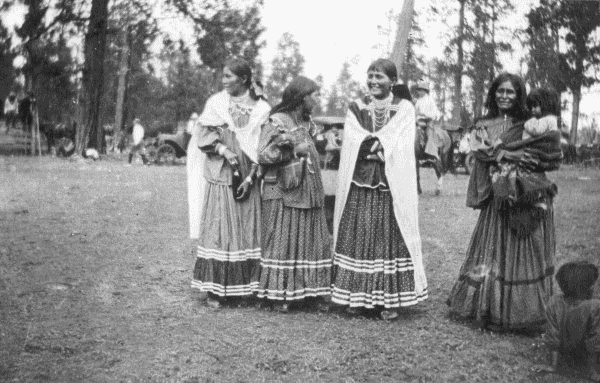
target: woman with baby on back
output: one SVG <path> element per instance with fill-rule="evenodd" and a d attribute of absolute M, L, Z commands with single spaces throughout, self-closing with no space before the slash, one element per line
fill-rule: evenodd
<path fill-rule="evenodd" d="M 477 122 L 471 134 L 471 148 L 476 159 L 467 190 L 467 206 L 482 210 L 467 250 L 467 255 L 448 300 L 451 316 L 469 320 L 480 326 L 493 330 L 510 331 L 522 330 L 537 331 L 542 329 L 545 322 L 545 305 L 552 293 L 552 277 L 554 273 L 554 258 L 556 243 L 552 201 L 556 191 L 555 185 L 546 178 L 545 172 L 558 168 L 562 155 L 560 148 L 560 131 L 542 127 L 550 118 L 528 121 L 526 87 L 521 77 L 508 73 L 502 73 L 491 84 L 486 101 L 487 114 Z M 536 96 L 539 91 L 533 91 L 528 103 L 534 109 L 548 110 L 545 98 Z"/>

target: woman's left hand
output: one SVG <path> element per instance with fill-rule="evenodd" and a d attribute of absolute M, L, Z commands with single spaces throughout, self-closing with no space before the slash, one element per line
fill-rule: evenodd
<path fill-rule="evenodd" d="M 236 192 L 236 199 L 244 199 L 250 191 L 251 187 L 251 182 L 247 179 L 241 183 Z"/>

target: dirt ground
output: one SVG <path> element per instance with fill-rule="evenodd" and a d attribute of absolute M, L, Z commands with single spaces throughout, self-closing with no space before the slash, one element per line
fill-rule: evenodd
<path fill-rule="evenodd" d="M 435 178 L 431 170 L 423 171 L 424 194 L 420 201 L 420 218 L 425 263 L 431 298 L 416 308 L 404 310 L 399 320 L 390 323 L 371 318 L 349 318 L 338 312 L 324 314 L 302 309 L 283 315 L 254 307 L 230 307 L 214 310 L 204 306 L 200 295 L 189 289 L 194 262 L 193 241 L 188 238 L 185 166 L 160 167 L 124 166 L 124 161 L 74 162 L 48 157 L 36 158 L 4 156 L 0 158 L 0 381 L 29 382 L 458 382 L 579 382 L 576 378 L 534 372 L 533 367 L 548 359 L 541 338 L 484 332 L 448 318 L 445 300 L 461 265 L 478 212 L 465 208 L 466 175 L 447 177 L 442 197 L 433 196 Z M 556 201 L 557 265 L 579 257 L 597 263 L 600 249 L 600 171 L 566 167 L 550 175 L 558 183 L 559 195 Z"/>

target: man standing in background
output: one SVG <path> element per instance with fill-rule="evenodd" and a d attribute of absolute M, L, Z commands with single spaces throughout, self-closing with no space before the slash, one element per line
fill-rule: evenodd
<path fill-rule="evenodd" d="M 137 117 L 133 122 L 133 131 L 132 135 L 133 141 L 133 145 L 130 151 L 128 160 L 128 164 L 131 164 L 135 153 L 138 152 L 140 155 L 145 166 L 148 162 L 146 155 L 146 152 L 144 140 L 143 140 L 145 132 L 144 128 L 141 124 L 139 119 Z"/>
<path fill-rule="evenodd" d="M 18 116 L 18 101 L 15 92 L 11 91 L 9 95 L 5 101 L 4 107 L 4 111 L 6 130 L 6 134 L 8 134 L 10 128 L 15 128 Z"/>

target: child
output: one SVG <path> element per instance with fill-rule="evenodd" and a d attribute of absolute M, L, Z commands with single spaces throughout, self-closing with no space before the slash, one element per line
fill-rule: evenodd
<path fill-rule="evenodd" d="M 552 182 L 543 177 L 530 173 L 525 169 L 512 163 L 501 162 L 493 180 L 495 192 L 512 205 L 528 200 L 532 202 L 534 206 L 542 210 L 547 210 L 547 205 L 544 197 L 552 196 L 555 192 Z M 558 130 L 557 117 L 560 113 L 559 95 L 552 88 L 541 88 L 535 89 L 528 95 L 527 104 L 533 117 L 525 122 L 522 137 L 523 141 L 537 138 L 549 132 Z M 493 144 L 493 148 L 503 148 L 503 142 L 498 139 Z M 522 196 L 525 192 L 528 196 Z"/>
<path fill-rule="evenodd" d="M 593 287 L 598 278 L 599 272 L 597 266 L 585 261 L 569 262 L 561 266 L 555 277 L 563 294 L 552 296 L 546 306 L 547 328 L 547 342 L 552 351 L 552 366 L 549 371 L 555 371 L 561 367 L 578 371 L 583 373 L 598 381 L 600 377 L 600 300 L 593 298 Z"/>
<path fill-rule="evenodd" d="M 558 95 L 552 88 L 542 88 L 534 89 L 528 96 L 527 101 L 527 105 L 530 110 L 533 117 L 527 121 L 524 126 L 525 130 L 523 133 L 523 140 L 538 136 L 546 132 L 558 130 L 557 118 L 560 113 L 560 103 Z"/>

